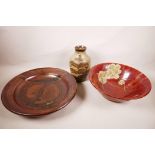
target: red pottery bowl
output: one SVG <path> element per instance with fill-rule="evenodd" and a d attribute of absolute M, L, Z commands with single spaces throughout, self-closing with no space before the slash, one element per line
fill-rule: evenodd
<path fill-rule="evenodd" d="M 137 70 L 133 68 L 122 64 L 114 63 L 101 63 L 103 64 L 99 64 L 91 68 L 89 73 L 88 77 L 93 86 L 106 98 L 109 100 L 116 102 L 122 102 L 141 98 L 145 96 L 150 92 L 151 88 L 151 83 L 150 81 L 144 74 Z"/>

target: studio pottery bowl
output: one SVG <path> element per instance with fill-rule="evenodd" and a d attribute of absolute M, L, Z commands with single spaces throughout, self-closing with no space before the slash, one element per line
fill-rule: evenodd
<path fill-rule="evenodd" d="M 89 79 L 92 84 L 103 96 L 109 100 L 116 102 L 122 102 L 141 98 L 145 96 L 150 92 L 151 88 L 151 83 L 149 79 L 141 72 L 133 68 L 122 64 L 114 63 L 101 63 L 103 64 L 99 64 L 91 68 L 89 74 Z"/>

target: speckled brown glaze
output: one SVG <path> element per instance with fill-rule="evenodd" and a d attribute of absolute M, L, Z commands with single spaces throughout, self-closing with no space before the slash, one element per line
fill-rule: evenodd
<path fill-rule="evenodd" d="M 7 109 L 17 114 L 25 115 L 30 116 L 38 116 L 54 112 L 61 109 L 69 103 L 75 95 L 77 88 L 76 79 L 75 81 L 74 77 L 67 72 L 63 70 L 55 68 L 40 68 L 32 70 L 23 73 L 17 76 L 10 81 L 8 83 L 4 88 L 2 92 L 1 98 L 4 105 Z"/>
<path fill-rule="evenodd" d="M 145 96 L 150 92 L 151 88 L 151 83 L 150 81 L 144 74 L 137 70 L 131 67 L 121 64 L 119 64 L 121 67 L 121 72 L 118 79 L 110 79 L 104 84 L 99 81 L 98 77 L 98 73 L 101 71 L 106 71 L 107 67 L 113 63 L 102 63 L 104 64 L 99 64 L 91 68 L 91 69 L 88 76 L 90 81 L 95 88 L 106 98 L 112 101 L 117 102 L 121 102 L 128 101 L 133 99 L 137 99 L 141 98 Z M 119 82 L 121 80 L 125 81 L 124 82 L 124 84 L 120 85 Z M 117 64 L 118 63 L 115 63 L 113 64 Z"/>

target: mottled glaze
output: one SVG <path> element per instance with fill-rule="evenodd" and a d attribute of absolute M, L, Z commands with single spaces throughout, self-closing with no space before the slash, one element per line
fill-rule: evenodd
<path fill-rule="evenodd" d="M 4 88 L 1 95 L 2 101 L 5 107 L 9 110 L 17 114 L 25 115 L 30 116 L 35 116 L 42 115 L 54 112 L 61 109 L 69 103 L 75 95 L 77 87 L 76 81 L 72 75 L 71 75 L 67 72 L 63 70 L 55 68 L 38 68 L 40 69 L 36 69 L 25 72 L 17 76 L 10 81 Z"/>
<path fill-rule="evenodd" d="M 134 99 L 138 99 L 143 97 L 147 95 L 150 92 L 151 88 L 151 83 L 150 81 L 144 74 L 137 70 L 133 68 L 122 64 L 112 63 L 102 63 L 92 67 L 89 73 L 89 79 L 93 86 L 106 98 L 112 101 L 117 102 L 122 102 Z M 117 70 L 117 79 L 116 76 L 107 76 L 107 71 L 109 67 L 111 64 L 115 67 L 114 65 L 119 66 L 120 71 L 118 72 Z M 100 76 L 99 75 L 99 74 L 104 74 Z M 110 75 L 114 75 L 113 73 Z"/>
<path fill-rule="evenodd" d="M 86 50 L 86 46 L 78 45 L 80 46 L 76 46 L 75 49 L 75 51 L 73 55 L 71 57 L 69 62 L 70 70 L 71 73 L 75 78 L 77 82 L 82 82 L 86 80 L 90 67 L 90 57 L 87 55 Z"/>

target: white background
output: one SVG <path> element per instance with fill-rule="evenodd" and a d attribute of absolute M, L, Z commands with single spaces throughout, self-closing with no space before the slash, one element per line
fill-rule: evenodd
<path fill-rule="evenodd" d="M 91 58 L 92 62 L 92 66 L 99 63 L 106 62 L 116 62 L 126 64 L 134 67 L 140 70 L 147 75 L 150 79 L 153 87 L 151 93 L 143 99 L 136 100 L 125 103 L 119 104 L 111 102 L 102 97 L 102 95 L 87 81 L 78 85 L 78 90 L 77 94 L 67 107 L 55 113 L 36 119 L 32 119 L 16 115 L 5 109 L 1 103 L 0 106 L 0 128 L 155 128 L 155 108 L 154 95 L 155 91 L 154 88 L 155 80 L 154 82 L 155 72 L 155 27 L 0 27 L 0 72 L 1 76 L 0 81 L 0 91 L 4 87 L 7 82 L 16 75 L 27 70 L 39 67 L 58 67 L 69 71 L 69 66 L 68 64 L 70 56 L 74 53 L 74 46 L 78 44 L 83 44 L 87 46 L 87 52 Z"/>
<path fill-rule="evenodd" d="M 0 24 L 4 26 L 7 25 L 36 26 L 40 25 L 45 26 L 95 26 L 138 26 L 151 26 L 155 25 L 155 18 L 154 0 L 90 0 L 27 0 L 0 0 Z M 5 129 L 0 131 L 0 139 L 1 153 L 8 155 L 13 154 L 25 155 L 30 154 L 36 154 L 40 155 L 45 154 L 50 154 L 60 155 L 64 154 L 71 155 L 88 154 L 92 155 L 96 154 L 101 155 L 105 154 L 108 155 L 131 155 L 131 154 L 135 155 L 139 154 L 144 155 L 154 155 L 155 153 L 154 145 L 155 141 L 155 134 L 154 130 L 88 130 L 42 130 L 7 130 Z M 6 120 L 4 114 L 2 120 Z M 150 71 L 152 76 L 154 71 Z M 152 82 L 155 77 L 151 77 Z M 11 74 L 15 74 L 13 70 Z M 11 75 L 10 79 L 15 75 Z M 22 71 L 24 70 L 23 66 L 21 70 Z M 154 93 L 152 90 L 152 96 Z"/>

